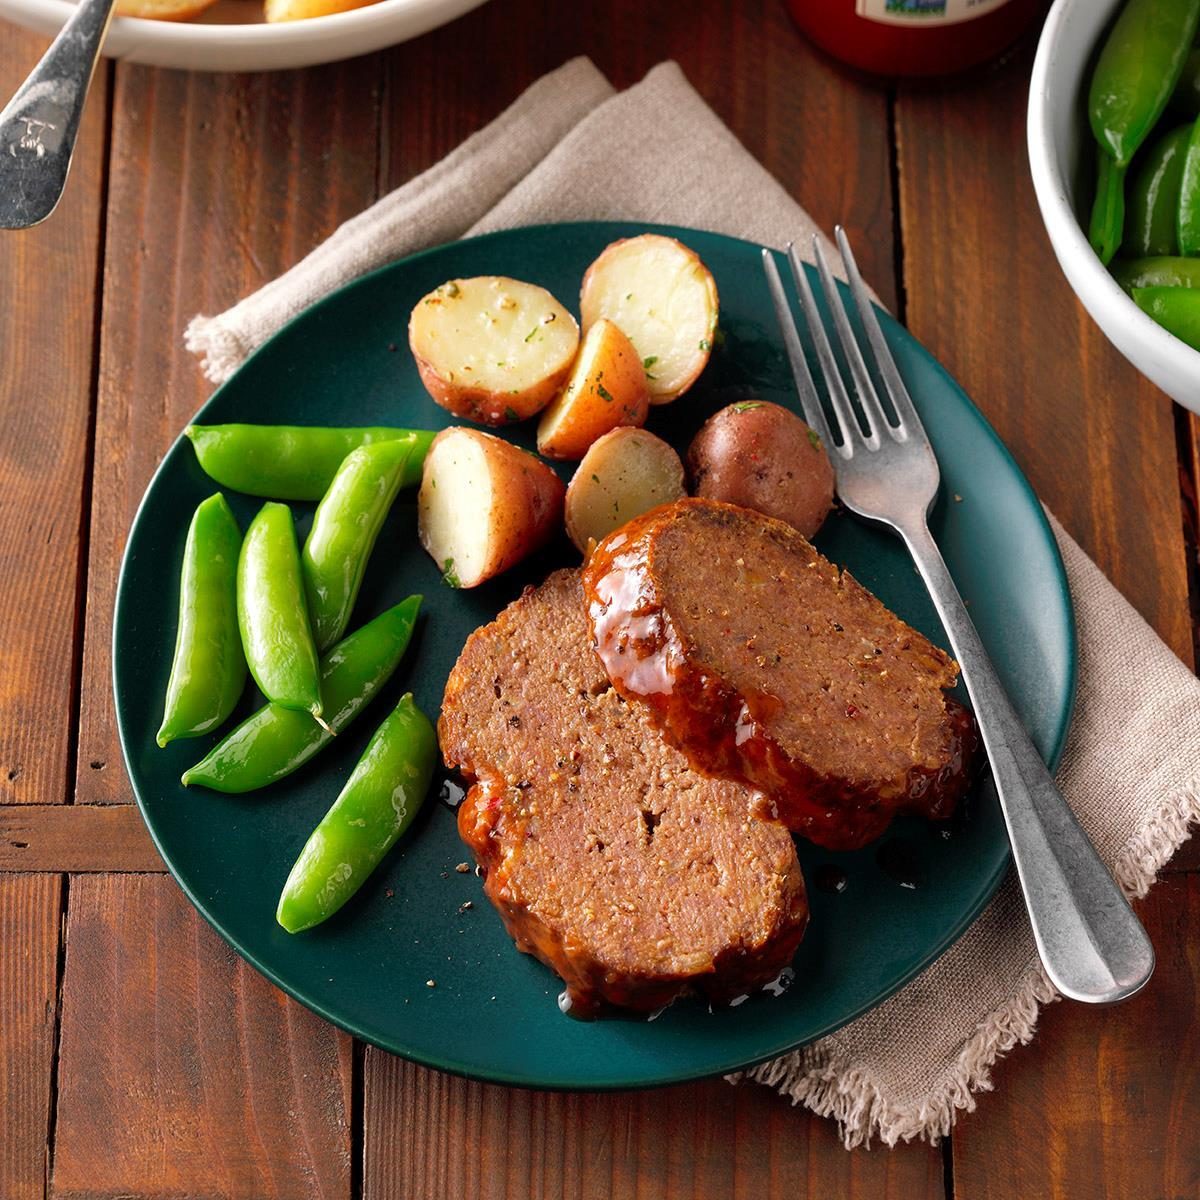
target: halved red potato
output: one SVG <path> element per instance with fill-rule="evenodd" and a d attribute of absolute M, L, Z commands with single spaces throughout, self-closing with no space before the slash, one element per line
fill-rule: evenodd
<path fill-rule="evenodd" d="M 601 540 L 615 529 L 652 508 L 686 496 L 683 465 L 677 453 L 668 443 L 642 429 L 621 427 L 604 435 L 592 444 L 576 471 L 567 489 L 565 503 L 565 523 L 570 538 L 585 555 L 590 553 L 590 545 Z"/>
<path fill-rule="evenodd" d="M 610 244 L 586 271 L 581 290 L 581 316 L 585 332 L 601 317 L 611 320 L 630 338 L 646 371 L 651 404 L 669 403 L 691 387 L 708 362 L 718 321 L 718 295 L 714 279 L 696 253 L 675 239 L 656 234 L 644 234 Z"/>
<path fill-rule="evenodd" d="M 558 459 L 581 459 L 591 444 L 611 429 L 622 426 L 641 427 L 648 416 L 649 397 L 645 370 L 631 342 L 613 322 L 601 317 L 588 329 L 566 384 L 550 406 L 544 410 L 538 426 L 537 442 L 539 454 Z"/>
<path fill-rule="evenodd" d="M 498 437 L 473 429 L 452 426 L 437 434 L 425 459 L 418 497 L 418 533 L 423 548 L 432 556 L 450 587 L 472 588 L 510 567 L 547 541 L 556 532 L 563 508 L 565 487 L 552 469 L 531 454 Z"/>
<path fill-rule="evenodd" d="M 572 315 L 544 288 L 505 277 L 482 276 L 448 281 L 422 298 L 413 309 L 409 326 L 409 340 L 422 382 L 436 402 L 457 416 L 495 427 L 526 419 L 541 410 L 558 393 L 579 348 L 579 329 Z"/>

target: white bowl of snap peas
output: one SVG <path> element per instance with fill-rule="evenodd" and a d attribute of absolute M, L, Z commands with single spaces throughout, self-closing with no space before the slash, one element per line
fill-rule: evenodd
<path fill-rule="evenodd" d="M 1121 55 L 1101 54 L 1122 11 L 1147 5 L 1152 0 L 1056 0 L 1042 32 L 1032 76 L 1028 108 L 1027 137 L 1032 176 L 1042 216 L 1056 257 L 1076 295 L 1107 337 L 1132 364 L 1181 405 L 1200 413 L 1200 350 L 1193 347 L 1200 320 L 1190 334 L 1186 322 L 1191 309 L 1200 315 L 1200 257 L 1181 256 L 1177 242 L 1168 254 L 1145 255 L 1138 211 L 1115 213 L 1095 204 L 1100 164 L 1112 168 L 1121 157 L 1131 161 L 1108 174 L 1117 177 L 1117 202 L 1123 204 L 1155 146 L 1168 132 L 1197 119 L 1186 97 L 1188 59 L 1200 14 L 1200 0 L 1153 0 L 1153 19 L 1126 20 L 1126 26 L 1159 33 L 1159 46 L 1147 45 L 1144 60 L 1125 58 L 1131 92 L 1097 121 L 1094 72 L 1106 66 L 1109 83 L 1121 77 Z M 1172 333 L 1138 305 L 1160 312 L 1167 306 L 1186 319 Z M 1115 145 L 1103 149 L 1096 126 L 1116 129 Z M 1164 48 L 1178 40 L 1179 50 L 1163 70 Z M 1160 19 L 1184 31 L 1177 37 L 1164 37 Z M 1168 77 L 1177 64 L 1178 80 Z M 1194 298 L 1175 289 L 1193 290 Z"/>

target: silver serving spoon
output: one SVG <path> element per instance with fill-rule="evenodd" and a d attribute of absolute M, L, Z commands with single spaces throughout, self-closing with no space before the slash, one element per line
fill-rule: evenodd
<path fill-rule="evenodd" d="M 31 74 L 0 114 L 0 229 L 24 229 L 41 222 L 54 210 L 64 190 L 85 100 L 116 0 L 80 0 L 77 10 L 67 22 Z"/>

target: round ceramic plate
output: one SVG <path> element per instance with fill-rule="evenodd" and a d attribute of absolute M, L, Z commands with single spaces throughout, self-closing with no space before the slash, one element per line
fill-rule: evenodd
<path fill-rule="evenodd" d="M 406 689 L 436 718 L 446 677 L 469 633 L 554 567 L 579 561 L 564 537 L 536 559 L 471 592 L 451 590 L 416 542 L 414 495 L 403 496 L 389 519 L 367 573 L 354 624 L 415 591 L 426 597 L 413 646 L 383 696 L 322 755 L 295 775 L 259 793 L 238 797 L 181 788 L 179 774 L 208 751 L 215 737 L 154 745 L 174 641 L 178 569 L 191 512 L 214 488 L 183 439 L 164 458 L 134 521 L 120 578 L 114 632 L 116 708 L 127 767 L 146 822 L 170 870 L 202 914 L 253 965 L 312 1009 L 369 1042 L 434 1067 L 500 1082 L 558 1088 L 615 1088 L 659 1084 L 725 1072 L 758 1062 L 833 1030 L 884 999 L 952 943 L 994 892 L 1010 858 L 995 799 L 979 794 L 948 828 L 902 818 L 876 846 L 840 855 L 801 845 L 813 914 L 789 984 L 720 1011 L 683 999 L 654 1019 L 611 1018 L 584 1024 L 559 1014 L 557 977 L 513 946 L 472 871 L 456 869 L 468 856 L 436 783 L 419 820 L 357 896 L 327 924 L 301 936 L 289 936 L 273 920 L 279 890 L 307 836 L 340 789 L 378 722 Z M 606 223 L 533 227 L 447 245 L 393 264 L 318 303 L 275 336 L 202 408 L 197 421 L 442 426 L 453 422 L 422 389 L 406 345 L 407 318 L 416 299 L 448 278 L 490 273 L 528 278 L 574 305 L 584 269 L 608 242 L 646 227 Z M 933 516 L 934 531 L 1010 693 L 1044 754 L 1056 759 L 1068 726 L 1074 679 L 1073 621 L 1062 565 L 1039 504 L 1006 450 L 965 395 L 905 330 L 883 315 L 884 331 L 920 408 L 942 465 L 944 495 Z M 697 249 L 716 277 L 721 300 L 719 345 L 698 385 L 673 406 L 653 410 L 649 426 L 681 448 L 712 410 L 753 395 L 791 406 L 795 400 L 756 246 L 696 230 L 665 229 Z M 837 513 L 820 533 L 817 544 L 920 630 L 945 644 L 933 607 L 897 539 Z M 227 493 L 244 528 L 261 502 Z M 295 505 L 300 537 L 308 530 L 312 506 Z M 530 446 L 532 422 L 508 432 Z M 238 715 L 262 702 L 248 693 Z"/>
<path fill-rule="evenodd" d="M 155 66 L 210 71 L 258 71 L 301 67 L 345 59 L 402 42 L 445 24 L 485 2 L 481 0 L 381 0 L 345 12 L 298 21 L 271 23 L 263 21 L 261 0 L 218 0 L 192 21 L 178 22 L 119 16 L 113 18 L 102 52 L 107 56 Z M 0 0 L 0 17 L 49 36 L 57 33 L 76 8 L 75 0 Z"/>

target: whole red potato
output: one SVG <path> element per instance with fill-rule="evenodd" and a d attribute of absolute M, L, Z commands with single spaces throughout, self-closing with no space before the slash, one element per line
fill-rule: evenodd
<path fill-rule="evenodd" d="M 734 403 L 714 414 L 700 429 L 688 450 L 687 463 L 693 494 L 753 509 L 788 523 L 806 537 L 813 537 L 833 506 L 834 474 L 828 454 L 816 432 L 794 413 L 778 405 L 757 400 Z"/>

